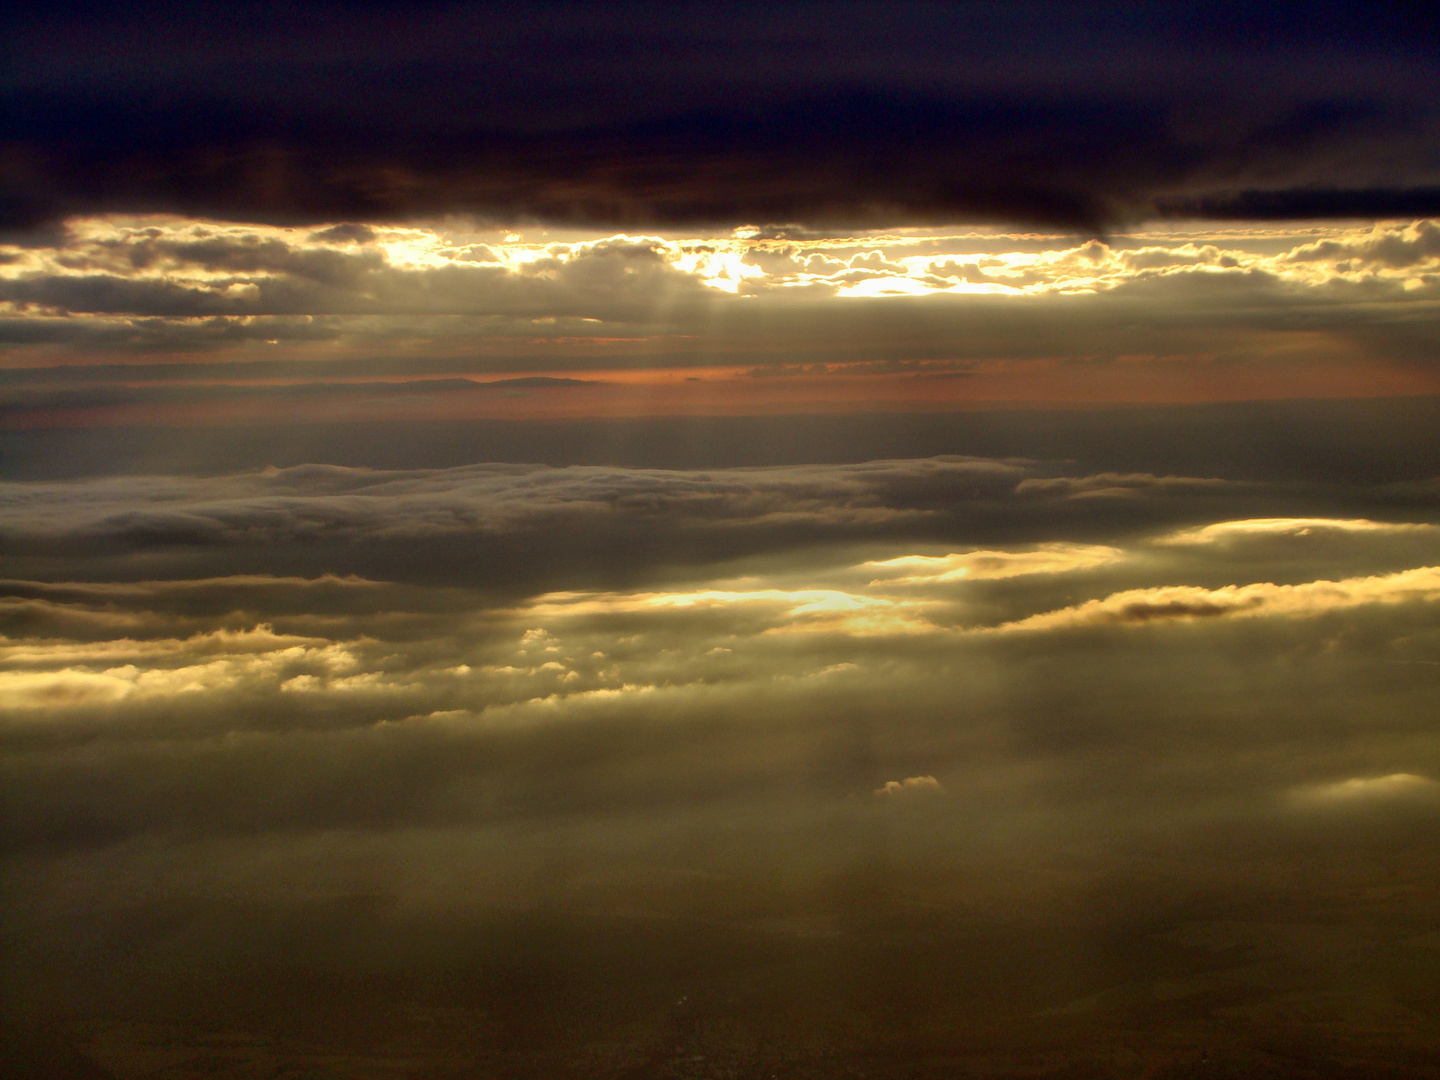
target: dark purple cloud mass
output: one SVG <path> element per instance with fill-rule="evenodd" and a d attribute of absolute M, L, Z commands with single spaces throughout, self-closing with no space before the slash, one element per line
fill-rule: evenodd
<path fill-rule="evenodd" d="M 1440 80 L 1435 19 L 1418 5 L 1382 9 L 1356 4 L 916 4 L 522 5 L 376 2 L 303 4 L 50 5 L 17 15 L 6 32 L 13 59 L 0 78 L 0 211 L 11 228 L 32 229 L 71 213 L 160 210 L 266 222 L 389 219 L 459 212 L 600 226 L 788 222 L 882 224 L 968 220 L 1030 222 L 1091 232 L 1153 216 L 1275 218 L 1425 216 L 1440 210 L 1440 128 L 1432 88 Z"/>

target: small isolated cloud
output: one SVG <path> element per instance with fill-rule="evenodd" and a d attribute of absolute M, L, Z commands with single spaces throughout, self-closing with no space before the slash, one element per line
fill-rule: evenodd
<path fill-rule="evenodd" d="M 1332 783 L 1305 786 L 1291 790 L 1291 798 L 1303 806 L 1321 807 L 1435 800 L 1440 797 L 1440 783 L 1421 775 L 1400 772 L 1381 776 L 1355 777 Z"/>
<path fill-rule="evenodd" d="M 874 795 L 885 798 L 908 798 L 918 796 L 930 796 L 943 794 L 944 788 L 934 776 L 923 775 L 888 782 L 874 791 Z"/>

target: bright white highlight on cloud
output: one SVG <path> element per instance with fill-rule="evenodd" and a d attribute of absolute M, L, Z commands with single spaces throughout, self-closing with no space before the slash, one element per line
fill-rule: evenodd
<path fill-rule="evenodd" d="M 180 639 L 135 640 L 127 638 L 90 642 L 18 640 L 0 638 L 0 664 L 60 665 L 145 663 L 181 656 L 208 656 L 301 655 L 329 647 L 325 639 L 276 633 L 270 625 L 262 623 L 246 630 L 217 630 Z M 332 658 L 335 663 L 349 662 L 341 658 Z"/>
<path fill-rule="evenodd" d="M 1135 625 L 1153 622 L 1220 617 L 1259 616 L 1306 616 L 1369 604 L 1389 604 L 1440 599 L 1440 567 L 1431 566 L 1385 575 L 1291 585 L 1264 583 L 1209 589 L 1193 586 L 1166 586 L 1123 591 L 1104 598 L 1018 620 L 997 628 L 1008 631 L 1046 630 L 1096 626 Z"/>
<path fill-rule="evenodd" d="M 1352 804 L 1393 802 L 1401 800 L 1434 799 L 1440 796 L 1440 783 L 1425 776 L 1404 772 L 1379 776 L 1351 778 L 1333 783 L 1307 786 L 1295 789 L 1291 793 L 1294 800 L 1304 805 L 1319 806 L 1340 806 Z"/>
<path fill-rule="evenodd" d="M 1362 519 L 1290 518 L 1258 518 L 1215 523 L 1198 529 L 1185 530 L 1159 539 L 1155 543 L 1174 545 L 1210 544 L 1240 538 L 1276 536 L 1307 536 L 1317 532 L 1348 533 L 1438 533 L 1440 529 L 1428 524 L 1379 522 Z"/>
<path fill-rule="evenodd" d="M 909 797 L 924 795 L 937 795 L 943 793 L 943 787 L 935 777 L 927 775 L 906 778 L 900 781 L 891 780 L 875 790 L 874 795 L 886 798 Z"/>
<path fill-rule="evenodd" d="M 936 556 L 912 555 L 863 563 L 865 569 L 883 572 L 870 584 L 880 585 L 938 584 L 964 580 L 1005 578 L 1029 574 L 1053 574 L 1096 567 L 1124 558 L 1121 549 L 1107 546 L 1064 543 L 1041 544 L 1031 551 L 980 550 Z"/>
<path fill-rule="evenodd" d="M 766 609 L 773 629 L 795 631 L 808 630 L 868 634 L 931 632 L 936 629 L 920 612 L 929 605 L 922 601 L 903 601 L 830 589 L 800 589 L 758 588 L 749 590 L 699 590 L 691 592 L 636 593 L 554 593 L 539 597 L 524 612 L 542 618 L 569 618 L 650 612 L 696 610 L 736 607 Z"/>
<path fill-rule="evenodd" d="M 346 231 L 141 217 L 74 219 L 54 247 L 0 246 L 0 309 L 33 320 L 81 315 L 97 321 L 143 315 L 171 318 L 300 319 L 386 315 L 510 315 L 526 319 L 649 320 L 678 298 L 723 300 L 726 295 L 823 295 L 856 300 L 922 296 L 1081 296 L 1184 277 L 1203 288 L 1235 280 L 1254 288 L 1342 286 L 1412 300 L 1440 286 L 1440 226 L 1430 221 L 1361 229 L 1337 227 L 1233 230 L 1202 241 L 1170 231 L 1140 233 L 1070 246 L 1037 246 L 1038 236 L 933 231 L 842 237 L 772 239 L 740 232 L 718 237 L 614 236 L 560 240 L 465 228 L 377 227 Z"/>
<path fill-rule="evenodd" d="M 12 670 L 0 670 L 0 700 L 6 709 L 31 710 L 171 697 L 180 694 L 215 693 L 246 685 L 280 685 L 280 689 L 306 689 L 307 681 L 339 688 L 345 673 L 354 671 L 361 662 L 347 644 L 277 634 L 262 624 L 248 631 L 219 631 L 182 640 L 170 639 L 139 641 L 123 639 L 88 643 L 45 641 L 0 642 L 0 664 L 15 665 Z M 290 687 L 279 683 L 289 672 L 302 670 L 306 673 L 290 677 Z M 367 678 L 363 672 L 349 678 Z"/>

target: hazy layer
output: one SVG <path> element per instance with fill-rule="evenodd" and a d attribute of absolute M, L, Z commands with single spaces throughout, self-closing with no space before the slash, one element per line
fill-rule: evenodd
<path fill-rule="evenodd" d="M 1297 1047 L 1324 1037 L 1394 1065 L 1427 1044 L 1435 992 L 1425 944 L 1433 934 L 1440 753 L 1433 722 L 1440 657 L 1440 523 L 1434 485 L 1402 474 L 1383 484 L 1256 464 L 1245 476 L 1077 470 L 1063 461 L 954 457 L 702 470 L 497 464 L 393 470 L 308 466 L 203 476 L 122 475 L 0 484 L 6 598 L 1 606 L 7 993 L 28 1014 L 64 1016 L 115 1069 L 134 1069 L 137 1020 L 345 1043 L 355 1062 L 402 1051 L 430 1061 L 551 1061 L 605 1076 L 678 1046 L 719 1061 L 867 1061 L 880 1070 L 935 1053 L 1017 1070 L 1040 1047 L 1099 1072 L 1137 1052 L 1182 1060 L 1206 1044 L 1253 1064 L 1284 1000 Z"/>

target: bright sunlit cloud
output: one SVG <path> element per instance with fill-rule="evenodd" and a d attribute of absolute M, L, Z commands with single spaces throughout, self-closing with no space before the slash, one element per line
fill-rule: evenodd
<path fill-rule="evenodd" d="M 1115 237 L 1109 244 L 1093 241 L 1036 250 L 1030 237 L 1023 248 L 1004 250 L 1004 233 L 927 232 L 778 241 L 744 236 L 687 237 L 617 234 L 582 240 L 526 240 L 500 229 L 468 233 L 440 227 L 289 228 L 156 217 L 73 219 L 58 246 L 0 247 L 0 300 L 19 316 L 126 310 L 125 282 L 164 284 L 170 297 L 208 303 L 219 318 L 272 314 L 279 284 L 288 282 L 287 305 L 309 296 L 330 306 L 341 295 L 354 312 L 396 313 L 434 311 L 437 300 L 456 313 L 491 310 L 493 294 L 516 284 L 577 281 L 614 291 L 641 269 L 640 264 L 606 260 L 617 252 L 651 253 L 655 266 L 721 294 L 824 290 L 840 298 L 1078 295 L 1184 276 L 1308 289 L 1326 287 L 1392 288 L 1412 300 L 1440 282 L 1440 226 L 1428 221 L 1360 229 L 1322 225 L 1302 233 L 1282 228 L 1207 243 L 1170 232 Z M 127 292 L 135 303 L 156 301 L 160 293 Z M 534 315 L 564 315 L 561 309 L 545 311 L 543 297 Z M 99 300 L 103 288 L 105 305 L 84 307 L 84 296 Z"/>
<path fill-rule="evenodd" d="M 1291 792 L 1292 799 L 1301 806 L 1316 807 L 1343 807 L 1349 805 L 1368 805 L 1421 800 L 1434 800 L 1440 797 L 1440 784 L 1431 778 L 1411 773 L 1398 772 L 1386 775 L 1355 777 L 1328 783 L 1298 787 Z"/>
<path fill-rule="evenodd" d="M 1259 518 L 1216 523 L 1196 529 L 1186 530 L 1155 539 L 1156 544 L 1181 545 L 1214 544 L 1240 538 L 1287 537 L 1305 537 L 1315 534 L 1379 533 L 1410 534 L 1438 533 L 1440 529 L 1429 524 L 1379 522 L 1363 519 L 1289 518 Z"/>
<path fill-rule="evenodd" d="M 1004 551 L 984 550 L 935 556 L 909 555 L 864 563 L 863 568 L 880 572 L 871 584 L 901 585 L 940 584 L 964 580 L 996 579 L 1031 574 L 1055 574 L 1101 566 L 1125 557 L 1120 549 L 1108 546 L 1061 543 L 1044 544 L 1031 551 Z"/>
<path fill-rule="evenodd" d="M 1422 567 L 1387 575 L 1291 585 L 1267 583 L 1228 586 L 1216 589 L 1180 585 L 1129 590 L 1055 611 L 1035 615 L 1003 625 L 1000 630 L 1026 631 L 1102 626 L 1136 626 L 1150 623 L 1224 617 L 1286 616 L 1301 617 L 1372 604 L 1396 604 L 1440 599 L 1440 567 Z"/>
<path fill-rule="evenodd" d="M 523 610 L 540 618 L 576 618 L 634 613 L 739 608 L 756 608 L 758 616 L 771 622 L 771 630 L 840 632 L 854 634 L 876 634 L 929 632 L 936 629 L 922 614 L 928 604 L 924 601 L 897 600 L 830 589 L 800 589 L 759 588 L 747 590 L 712 589 L 674 593 L 605 594 L 560 593 L 541 596 Z"/>

